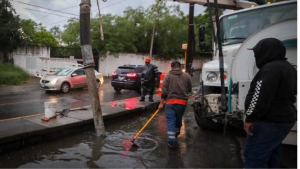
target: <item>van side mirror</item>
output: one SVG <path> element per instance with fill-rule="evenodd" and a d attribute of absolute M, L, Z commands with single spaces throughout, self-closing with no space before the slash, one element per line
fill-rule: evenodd
<path fill-rule="evenodd" d="M 78 76 L 76 73 L 74 73 L 70 75 L 73 77 Z"/>
<path fill-rule="evenodd" d="M 199 47 L 201 51 L 204 47 L 205 49 L 205 27 L 204 26 L 200 26 L 198 30 L 199 32 Z"/>

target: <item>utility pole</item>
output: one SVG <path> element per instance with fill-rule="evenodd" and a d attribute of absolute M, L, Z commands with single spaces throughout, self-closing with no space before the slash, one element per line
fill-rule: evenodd
<path fill-rule="evenodd" d="M 153 29 L 151 41 L 150 52 L 150 59 L 152 57 L 153 45 L 154 41 L 155 27 L 155 19 L 154 22 Z"/>
<path fill-rule="evenodd" d="M 95 64 L 94 62 L 92 49 L 91 45 L 90 30 L 90 13 L 91 5 L 90 0 L 81 0 L 80 7 L 80 37 L 81 49 L 86 76 L 87 77 L 87 81 L 88 89 L 92 107 L 94 120 L 94 126 L 96 130 L 96 135 L 99 136 L 104 137 L 105 135 L 105 129 L 102 114 L 98 90 L 96 86 L 96 81 L 94 69 Z"/>
<path fill-rule="evenodd" d="M 98 0 L 96 0 L 97 2 L 99 17 L 100 30 L 101 38 L 102 42 L 104 39 L 103 30 L 102 25 L 102 21 L 101 17 L 100 8 Z"/>
<path fill-rule="evenodd" d="M 195 52 L 195 41 L 194 24 L 194 4 L 192 3 L 190 3 L 189 8 L 189 18 L 188 35 L 187 53 L 187 58 L 185 62 L 185 71 L 190 74 L 191 74 L 191 68 Z"/>

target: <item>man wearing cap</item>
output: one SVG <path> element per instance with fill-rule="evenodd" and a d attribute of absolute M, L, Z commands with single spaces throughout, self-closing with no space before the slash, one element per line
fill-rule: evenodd
<path fill-rule="evenodd" d="M 141 97 L 140 101 L 145 101 L 145 97 L 148 92 L 149 94 L 149 101 L 151 102 L 155 101 L 153 100 L 153 96 L 155 87 L 155 81 L 159 80 L 158 79 L 158 71 L 157 66 L 154 65 L 149 62 L 151 62 L 150 58 L 146 58 L 145 61 L 145 65 L 142 72 L 141 79 L 141 86 L 142 88 L 141 93 Z"/>
<path fill-rule="evenodd" d="M 192 88 L 191 78 L 188 73 L 182 72 L 181 63 L 178 61 L 173 61 L 171 64 L 171 69 L 165 78 L 163 84 L 162 88 L 161 101 L 159 107 L 160 110 L 165 106 L 166 117 L 167 121 L 168 137 L 168 147 L 171 149 L 175 149 L 177 145 L 177 137 L 180 133 L 180 129 L 182 125 L 182 117 L 184 113 L 187 104 L 188 98 L 188 94 Z"/>
<path fill-rule="evenodd" d="M 246 120 L 245 118 L 244 128 L 247 134 L 247 139 L 244 152 L 245 168 L 280 168 L 281 154 L 281 146 L 282 142 L 295 124 L 296 116 L 296 109 L 294 105 L 296 101 L 297 87 L 297 70 L 287 61 L 286 54 L 286 50 L 283 44 L 280 40 L 273 38 L 269 38 L 259 41 L 253 49 L 256 65 L 259 69 L 259 71 L 252 80 L 248 93 L 245 100 Z"/>

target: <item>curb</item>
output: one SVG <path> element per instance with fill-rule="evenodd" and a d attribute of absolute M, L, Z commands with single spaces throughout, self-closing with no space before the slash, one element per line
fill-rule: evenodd
<path fill-rule="evenodd" d="M 2 126 L 0 130 L 0 154 L 11 151 L 30 146 L 43 142 L 48 141 L 73 134 L 79 133 L 93 128 L 94 124 L 91 107 L 87 112 L 84 110 L 76 111 L 72 111 L 68 117 L 61 118 L 48 122 L 41 122 L 40 118 L 44 118 L 44 115 L 40 115 L 33 117 L 17 119 L 9 121 L 0 122 L 0 126 Z M 104 122 L 113 119 L 135 114 L 144 110 L 153 110 L 157 108 L 159 104 L 159 102 L 156 97 L 155 102 L 145 102 L 141 105 L 134 108 L 130 110 L 125 110 L 120 107 L 113 108 L 108 105 L 110 102 L 101 104 L 103 118 Z M 110 109 L 111 113 L 103 112 Z M 16 129 L 12 129 L 11 125 L 16 127 Z M 9 133 L 9 131 L 15 132 L 13 134 Z"/>

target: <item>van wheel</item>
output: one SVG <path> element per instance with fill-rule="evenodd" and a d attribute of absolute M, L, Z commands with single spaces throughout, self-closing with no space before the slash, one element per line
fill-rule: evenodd
<path fill-rule="evenodd" d="M 70 85 L 68 83 L 64 82 L 61 87 L 61 91 L 64 93 L 67 93 L 70 89 Z"/>
<path fill-rule="evenodd" d="M 194 108 L 195 119 L 198 126 L 203 129 L 208 130 L 220 130 L 222 129 L 224 125 L 219 123 L 217 123 L 213 121 L 212 120 L 212 119 L 205 117 L 203 117 L 201 108 L 200 103 L 195 103 L 191 106 Z"/>
<path fill-rule="evenodd" d="M 121 88 L 118 88 L 114 87 L 114 89 L 116 92 L 120 92 L 121 90 Z"/>

